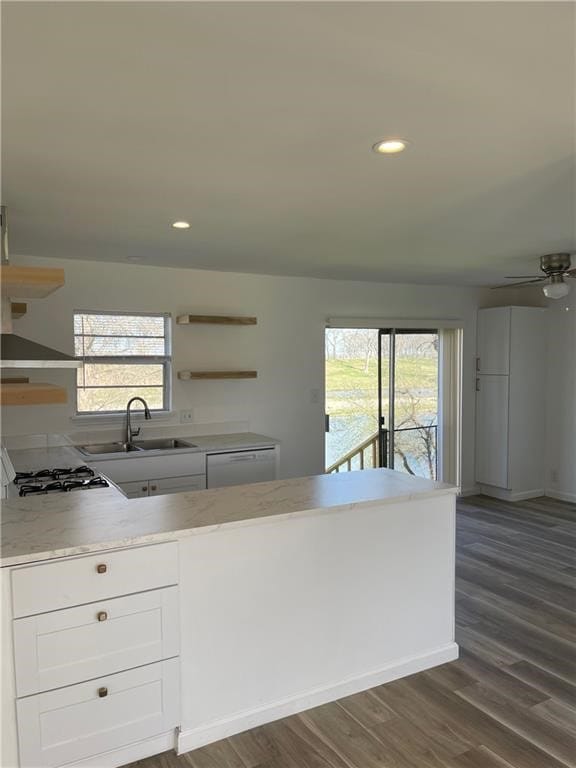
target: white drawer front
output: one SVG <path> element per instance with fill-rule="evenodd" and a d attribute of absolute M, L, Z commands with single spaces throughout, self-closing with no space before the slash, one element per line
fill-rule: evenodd
<path fill-rule="evenodd" d="M 171 659 L 89 682 L 17 700 L 17 707 L 20 753 L 20 768 L 50 768 L 86 758 L 169 731 L 179 724 L 179 674 L 178 659 Z M 104 697 L 99 696 L 100 688 L 107 692 Z"/>
<path fill-rule="evenodd" d="M 153 591 L 19 619 L 13 621 L 17 696 L 24 696 L 65 686 L 176 656 L 179 652 L 178 621 L 178 587 L 170 587 Z"/>
<path fill-rule="evenodd" d="M 195 491 L 206 489 L 206 475 L 193 475 L 180 477 L 163 478 L 156 480 L 150 480 L 149 485 L 149 491 L 150 495 L 157 495 Z"/>
<path fill-rule="evenodd" d="M 41 613 L 109 598 L 176 584 L 178 580 L 177 545 L 174 541 L 145 547 L 106 552 L 77 558 L 69 558 L 48 563 L 13 569 L 12 576 L 13 611 L 15 618 Z"/>

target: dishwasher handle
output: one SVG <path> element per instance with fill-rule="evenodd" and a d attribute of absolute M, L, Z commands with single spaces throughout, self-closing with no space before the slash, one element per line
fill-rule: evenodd
<path fill-rule="evenodd" d="M 228 460 L 230 462 L 239 462 L 252 461 L 257 459 L 257 455 L 255 453 L 245 454 L 244 453 L 239 455 L 229 457 Z"/>

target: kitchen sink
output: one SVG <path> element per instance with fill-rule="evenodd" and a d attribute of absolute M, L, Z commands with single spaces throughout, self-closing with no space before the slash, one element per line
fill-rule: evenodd
<path fill-rule="evenodd" d="M 115 453 L 139 452 L 143 449 L 132 444 L 126 445 L 121 442 L 112 442 L 114 443 L 91 444 L 89 445 L 77 446 L 78 450 L 86 455 L 93 455 Z"/>
<path fill-rule="evenodd" d="M 121 442 L 115 442 L 77 446 L 78 450 L 85 455 L 100 455 L 118 453 L 126 453 L 165 450 L 172 450 L 190 448 L 196 448 L 196 445 L 179 439 L 169 439 L 154 439 L 135 441 L 127 445 Z"/>
<path fill-rule="evenodd" d="M 170 450 L 186 448 L 196 448 L 196 445 L 179 439 L 150 439 L 148 440 L 133 441 L 133 444 L 137 449 L 146 451 L 147 450 Z"/>

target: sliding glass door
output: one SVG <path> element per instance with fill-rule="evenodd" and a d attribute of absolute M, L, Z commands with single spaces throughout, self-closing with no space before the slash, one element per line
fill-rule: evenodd
<path fill-rule="evenodd" d="M 326 472 L 338 472 L 377 467 L 387 467 L 412 474 L 434 479 L 438 477 L 439 371 L 439 335 L 437 330 L 342 328 L 326 329 Z"/>
<path fill-rule="evenodd" d="M 378 429 L 379 465 L 411 474 L 434 479 L 438 476 L 439 375 L 439 336 L 436 330 L 400 329 L 393 328 L 379 330 L 378 355 Z"/>

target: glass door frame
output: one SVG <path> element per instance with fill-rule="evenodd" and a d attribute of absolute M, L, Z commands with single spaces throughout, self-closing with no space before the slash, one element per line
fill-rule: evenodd
<path fill-rule="evenodd" d="M 378 328 L 378 462 L 380 467 L 394 469 L 395 445 L 395 380 L 396 358 L 396 333 L 423 334 L 433 334 L 440 335 L 440 330 L 436 328 L 405 328 L 399 327 Z M 385 425 L 385 417 L 383 413 L 383 396 L 382 345 L 382 336 L 387 336 L 389 340 L 388 353 L 389 360 L 388 383 L 388 416 L 389 424 Z M 438 402 L 439 408 L 441 399 L 440 384 L 440 354 L 439 352 L 438 367 Z M 439 443 L 437 438 L 436 445 L 436 476 L 438 476 L 439 468 Z M 439 423 L 435 426 L 439 435 Z"/>

